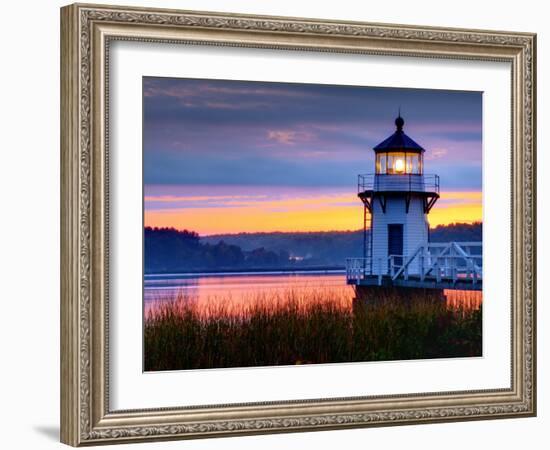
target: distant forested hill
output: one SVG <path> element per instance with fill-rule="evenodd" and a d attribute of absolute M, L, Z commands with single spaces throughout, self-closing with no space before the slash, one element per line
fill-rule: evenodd
<path fill-rule="evenodd" d="M 145 273 L 181 271 L 252 270 L 282 269 L 323 268 L 344 267 L 345 259 L 349 257 L 360 257 L 362 253 L 362 231 L 329 232 L 265 233 L 248 233 L 200 237 L 197 233 L 190 231 L 179 231 L 169 228 L 152 228 L 148 227 L 144 229 L 145 247 Z M 430 241 L 435 242 L 462 241 L 482 241 L 482 223 L 474 224 L 455 224 L 447 226 L 439 226 L 430 230 Z"/>
<path fill-rule="evenodd" d="M 439 226 L 430 230 L 430 238 L 431 242 L 448 242 L 452 241 L 461 242 L 482 242 L 482 223 L 478 223 L 471 224 L 463 224 L 459 223 L 446 226 Z"/>
<path fill-rule="evenodd" d="M 209 243 L 223 241 L 230 244 L 239 246 L 244 250 L 251 250 L 255 248 L 264 248 L 277 252 L 284 251 L 289 253 L 290 258 L 299 261 L 308 261 L 315 264 L 332 264 L 343 265 L 346 258 L 361 255 L 362 249 L 363 235 L 362 231 L 335 232 L 308 232 L 286 233 L 281 232 L 267 233 L 249 233 L 203 237 L 201 241 Z"/>
<path fill-rule="evenodd" d="M 180 271 L 211 271 L 222 270 L 257 269 L 277 267 L 289 260 L 289 254 L 282 252 L 277 253 L 261 248 L 257 248 L 250 251 L 243 251 L 239 246 L 220 240 L 214 243 L 203 242 L 197 233 L 185 230 L 179 231 L 172 228 L 154 228 L 146 227 L 144 231 L 145 265 L 145 272 L 150 273 Z"/>

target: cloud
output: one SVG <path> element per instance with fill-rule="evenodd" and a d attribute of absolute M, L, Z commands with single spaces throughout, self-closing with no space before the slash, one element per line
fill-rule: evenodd
<path fill-rule="evenodd" d="M 189 195 L 182 195 L 177 193 L 181 187 L 173 186 L 148 186 L 146 190 L 146 194 L 144 198 L 146 211 L 166 212 L 172 210 L 215 208 L 255 208 L 287 210 L 299 210 L 314 209 L 322 207 L 347 206 L 358 206 L 360 202 L 352 189 L 346 191 L 332 190 L 322 190 L 299 187 L 284 189 L 271 187 L 254 194 L 241 194 L 245 187 L 239 186 L 224 186 L 225 194 L 217 194 L 221 189 L 215 189 L 213 195 L 202 195 L 205 187 L 195 186 L 187 188 Z"/>
<path fill-rule="evenodd" d="M 192 202 L 209 201 L 213 200 L 217 201 L 222 200 L 250 199 L 259 199 L 266 198 L 266 195 L 219 195 L 209 196 L 201 195 L 189 196 L 167 195 L 161 195 L 157 196 L 153 195 L 147 195 L 144 197 L 144 201 L 149 202 L 171 203 L 176 202 Z"/>
<path fill-rule="evenodd" d="M 315 93 L 301 91 L 297 84 L 298 89 L 294 88 L 295 85 L 282 83 L 257 83 L 232 80 L 177 79 L 145 77 L 144 82 L 144 95 L 147 97 L 160 97 L 188 98 L 192 97 L 197 98 L 207 96 L 214 93 L 216 97 L 247 96 L 258 96 L 262 97 L 269 96 L 277 97 L 308 98 L 315 98 Z"/>
<path fill-rule="evenodd" d="M 445 148 L 434 148 L 429 150 L 426 154 L 424 159 L 427 160 L 434 160 L 439 159 L 444 157 L 448 154 L 448 150 Z"/>
<path fill-rule="evenodd" d="M 311 141 L 315 136 L 311 133 L 303 131 L 285 130 L 268 130 L 267 135 L 267 139 L 278 143 L 284 145 L 295 145 L 298 143 Z"/>

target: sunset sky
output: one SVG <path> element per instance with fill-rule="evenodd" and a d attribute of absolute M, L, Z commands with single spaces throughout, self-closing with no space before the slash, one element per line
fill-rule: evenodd
<path fill-rule="evenodd" d="M 374 172 L 373 147 L 395 131 L 394 121 L 399 107 L 405 122 L 404 131 L 426 149 L 424 173 L 440 175 L 442 196 L 428 216 L 431 226 L 456 222 L 472 222 L 482 220 L 482 97 L 480 92 L 445 91 L 231 81 L 155 78 L 143 79 L 144 99 L 144 198 L 146 226 L 166 226 L 197 231 L 200 235 L 264 231 L 307 231 L 356 230 L 362 227 L 362 205 L 356 194 L 357 174 Z"/>

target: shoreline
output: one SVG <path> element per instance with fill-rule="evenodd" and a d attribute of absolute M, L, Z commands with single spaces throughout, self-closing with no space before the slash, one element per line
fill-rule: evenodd
<path fill-rule="evenodd" d="M 229 269 L 225 270 L 211 270 L 176 272 L 166 272 L 144 273 L 144 278 L 158 278 L 165 277 L 169 278 L 174 277 L 195 277 L 200 276 L 204 277 L 211 276 L 242 276 L 262 274 L 267 275 L 320 274 L 318 275 L 329 274 L 345 274 L 347 270 L 342 266 L 333 266 L 331 267 L 309 268 L 302 268 L 298 269 L 290 268 L 278 268 L 234 270 Z"/>

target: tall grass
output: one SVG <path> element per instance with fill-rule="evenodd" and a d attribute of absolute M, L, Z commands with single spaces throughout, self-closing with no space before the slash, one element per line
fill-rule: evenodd
<path fill-rule="evenodd" d="M 213 299 L 206 306 L 183 296 L 160 299 L 146 314 L 144 338 L 146 371 L 237 367 L 396 360 L 475 356 L 481 356 L 482 343 L 481 308 L 469 308 L 455 304 L 449 305 L 442 301 L 428 301 L 422 298 L 405 301 L 389 298 L 370 304 L 363 302 L 349 302 L 348 296 L 334 291 L 297 292 L 290 290 L 282 293 L 259 293 L 254 300 L 243 303 L 239 308 L 221 298 Z"/>

